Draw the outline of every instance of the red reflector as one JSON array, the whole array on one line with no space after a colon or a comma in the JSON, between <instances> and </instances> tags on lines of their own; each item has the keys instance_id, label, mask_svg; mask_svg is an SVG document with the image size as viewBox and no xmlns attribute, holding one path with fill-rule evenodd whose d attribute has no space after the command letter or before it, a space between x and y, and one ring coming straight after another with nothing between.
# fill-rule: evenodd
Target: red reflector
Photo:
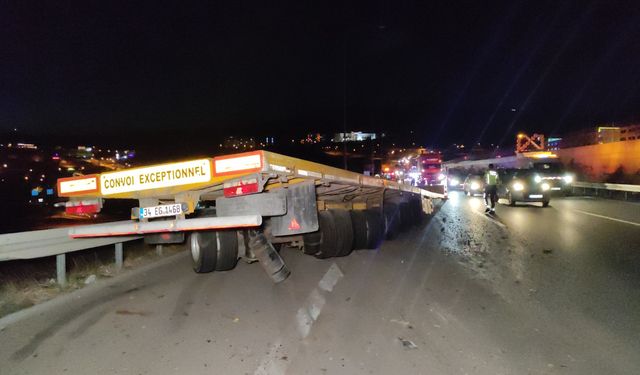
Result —
<instances>
[{"instance_id":1,"label":"red reflector","mask_svg":"<svg viewBox=\"0 0 640 375\"><path fill-rule=\"evenodd\" d=\"M65 207L65 212L69 214L90 214L97 213L101 210L98 204L94 204L96 205L83 205L69 206Z\"/></svg>"},{"instance_id":2,"label":"red reflector","mask_svg":"<svg viewBox=\"0 0 640 375\"><path fill-rule=\"evenodd\" d=\"M248 194L259 193L259 185L257 181L250 183L241 182L232 186L224 186L224 197L231 197L243 195Z\"/></svg>"},{"instance_id":3,"label":"red reflector","mask_svg":"<svg viewBox=\"0 0 640 375\"><path fill-rule=\"evenodd\" d=\"M301 229L301 227L300 225L295 218L293 218L290 223L288 229L291 231L293 231Z\"/></svg>"}]
</instances>

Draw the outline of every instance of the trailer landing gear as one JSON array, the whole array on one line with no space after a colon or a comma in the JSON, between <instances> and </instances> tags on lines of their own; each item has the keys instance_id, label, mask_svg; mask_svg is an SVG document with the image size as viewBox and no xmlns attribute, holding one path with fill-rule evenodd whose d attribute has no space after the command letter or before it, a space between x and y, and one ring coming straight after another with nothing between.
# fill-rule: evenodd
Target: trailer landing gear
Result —
<instances>
[{"instance_id":1,"label":"trailer landing gear","mask_svg":"<svg viewBox=\"0 0 640 375\"><path fill-rule=\"evenodd\" d=\"M249 240L249 247L269 277L276 283L284 281L290 274L290 272L280 255L274 248L272 244L268 241L265 235L261 231L253 230L248 230Z\"/></svg>"}]
</instances>

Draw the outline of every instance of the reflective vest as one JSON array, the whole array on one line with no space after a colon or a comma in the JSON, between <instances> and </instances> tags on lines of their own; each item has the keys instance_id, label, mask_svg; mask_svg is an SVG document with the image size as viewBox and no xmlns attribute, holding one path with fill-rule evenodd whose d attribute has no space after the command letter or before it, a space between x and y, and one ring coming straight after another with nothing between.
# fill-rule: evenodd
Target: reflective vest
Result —
<instances>
[{"instance_id":1,"label":"reflective vest","mask_svg":"<svg viewBox=\"0 0 640 375\"><path fill-rule=\"evenodd\" d=\"M493 170L490 170L485 173L485 183L488 185L497 185L498 181L498 174L497 172Z\"/></svg>"}]
</instances>

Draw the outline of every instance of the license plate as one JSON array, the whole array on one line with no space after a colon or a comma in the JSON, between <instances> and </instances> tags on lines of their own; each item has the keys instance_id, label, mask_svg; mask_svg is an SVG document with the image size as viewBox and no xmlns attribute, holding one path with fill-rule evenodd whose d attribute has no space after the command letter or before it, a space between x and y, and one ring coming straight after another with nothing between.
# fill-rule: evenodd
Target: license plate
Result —
<instances>
[{"instance_id":1,"label":"license plate","mask_svg":"<svg viewBox=\"0 0 640 375\"><path fill-rule=\"evenodd\" d=\"M149 218L170 216L174 216L184 213L183 209L182 204L178 203L176 204L160 205L156 206L139 208L139 218Z\"/></svg>"},{"instance_id":2,"label":"license plate","mask_svg":"<svg viewBox=\"0 0 640 375\"><path fill-rule=\"evenodd\" d=\"M541 194L532 194L528 196L530 197L528 198L534 199L543 198L543 195Z\"/></svg>"},{"instance_id":3,"label":"license plate","mask_svg":"<svg viewBox=\"0 0 640 375\"><path fill-rule=\"evenodd\" d=\"M561 187L552 187L551 190L561 190Z\"/></svg>"}]
</instances>

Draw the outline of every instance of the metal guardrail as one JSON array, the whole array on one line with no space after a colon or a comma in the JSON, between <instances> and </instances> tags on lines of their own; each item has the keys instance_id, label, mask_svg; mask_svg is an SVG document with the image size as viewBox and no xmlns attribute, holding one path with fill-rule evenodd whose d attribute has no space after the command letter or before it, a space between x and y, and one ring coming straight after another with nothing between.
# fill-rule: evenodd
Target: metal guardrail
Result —
<instances>
[{"instance_id":1,"label":"metal guardrail","mask_svg":"<svg viewBox=\"0 0 640 375\"><path fill-rule=\"evenodd\" d=\"M73 239L69 237L69 228L58 228L54 229L42 230L4 234L0 234L0 261L24 259L31 259L52 256L56 256L57 280L58 284L62 286L66 286L66 254L72 252L94 248L109 245L115 245L115 263L117 271L122 268L123 260L123 243L142 238L141 236L114 237L79 239Z\"/></svg>"},{"instance_id":2,"label":"metal guardrail","mask_svg":"<svg viewBox=\"0 0 640 375\"><path fill-rule=\"evenodd\" d=\"M575 194L582 190L581 193L586 196L587 191L594 191L596 196L601 196L600 192L602 192L606 198L623 198L625 201L630 199L637 199L640 195L640 185L604 183L599 183L581 182L579 181L572 184L572 193Z\"/></svg>"},{"instance_id":3,"label":"metal guardrail","mask_svg":"<svg viewBox=\"0 0 640 375\"><path fill-rule=\"evenodd\" d=\"M575 187L587 189L592 189L611 190L618 191L640 193L640 185L623 184L603 183L578 182L575 182L571 185L575 188Z\"/></svg>"}]
</instances>

